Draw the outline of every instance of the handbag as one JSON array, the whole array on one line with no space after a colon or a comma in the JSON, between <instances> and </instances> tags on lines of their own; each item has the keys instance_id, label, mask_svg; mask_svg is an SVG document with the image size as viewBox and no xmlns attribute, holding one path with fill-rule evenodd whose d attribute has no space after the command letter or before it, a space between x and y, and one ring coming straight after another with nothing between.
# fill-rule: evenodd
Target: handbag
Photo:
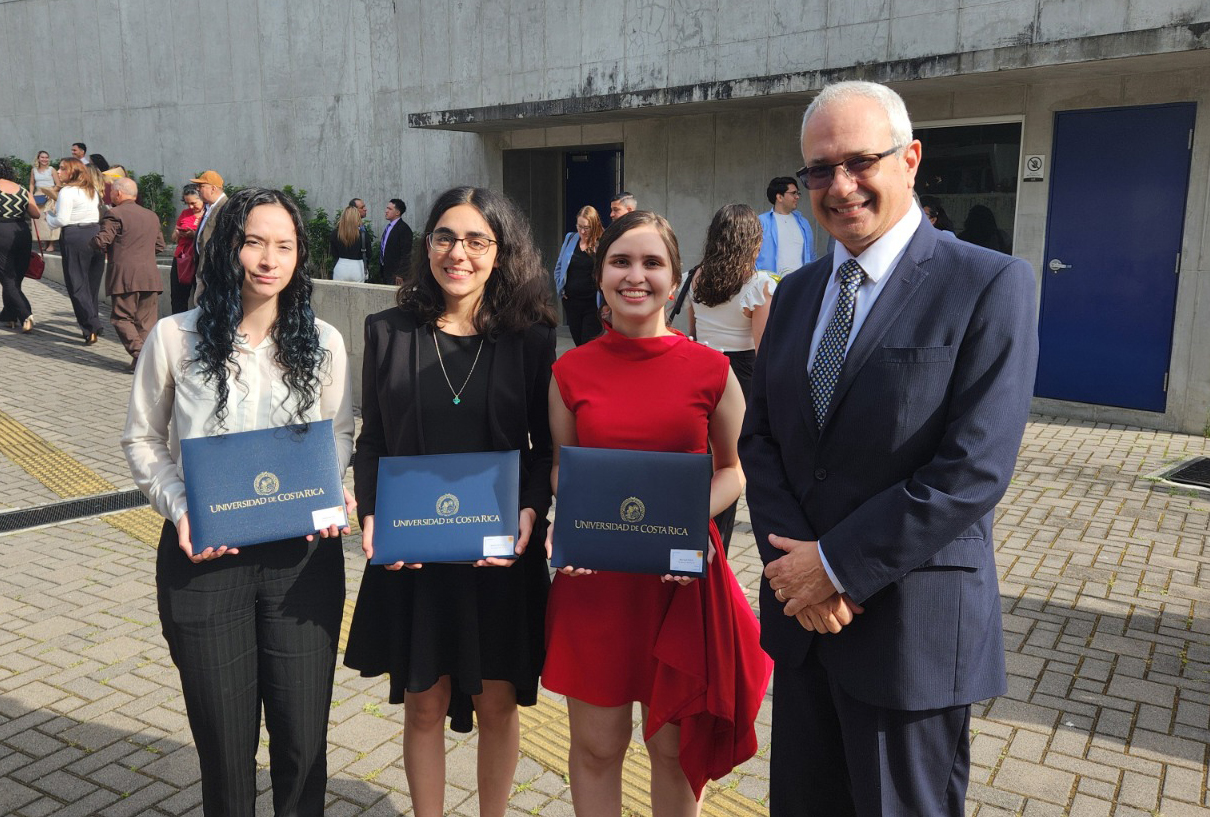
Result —
<instances>
[{"instance_id":1,"label":"handbag","mask_svg":"<svg viewBox=\"0 0 1210 817\"><path fill-rule=\"evenodd\" d=\"M190 286L194 283L196 271L196 256L192 245L182 248L178 247L177 255L175 255L177 280L181 285Z\"/></svg>"},{"instance_id":2,"label":"handbag","mask_svg":"<svg viewBox=\"0 0 1210 817\"><path fill-rule=\"evenodd\" d=\"M35 221L34 230L37 240L38 252L32 252L26 272L26 277L36 280L40 280L43 276L45 269L45 262L41 250L40 235Z\"/></svg>"}]
</instances>

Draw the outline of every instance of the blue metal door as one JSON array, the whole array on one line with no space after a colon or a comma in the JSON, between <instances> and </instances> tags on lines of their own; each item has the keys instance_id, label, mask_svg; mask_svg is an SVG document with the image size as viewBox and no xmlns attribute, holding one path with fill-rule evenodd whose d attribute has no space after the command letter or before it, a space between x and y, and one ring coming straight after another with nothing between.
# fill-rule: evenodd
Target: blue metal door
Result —
<instances>
[{"instance_id":1,"label":"blue metal door","mask_svg":"<svg viewBox=\"0 0 1210 817\"><path fill-rule=\"evenodd\" d=\"M1177 104L1062 112L1056 114L1039 328L1040 354L1035 394L1041 397L1161 412L1165 410L1179 264L1189 178L1195 104Z\"/></svg>"},{"instance_id":2,"label":"blue metal door","mask_svg":"<svg viewBox=\"0 0 1210 817\"><path fill-rule=\"evenodd\" d=\"M603 224L609 225L609 206L613 195L620 190L619 181L621 173L622 151L617 149L573 150L567 153L565 161L565 232L576 231L576 215L583 206L594 206Z\"/></svg>"}]
</instances>

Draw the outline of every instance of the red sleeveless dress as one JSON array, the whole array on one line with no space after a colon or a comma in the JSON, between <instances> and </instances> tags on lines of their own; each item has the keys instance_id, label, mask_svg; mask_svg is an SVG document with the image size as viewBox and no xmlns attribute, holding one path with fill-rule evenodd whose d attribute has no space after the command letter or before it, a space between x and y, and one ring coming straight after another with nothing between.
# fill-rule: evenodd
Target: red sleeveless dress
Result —
<instances>
[{"instance_id":1,"label":"red sleeveless dress","mask_svg":"<svg viewBox=\"0 0 1210 817\"><path fill-rule=\"evenodd\" d=\"M548 689L599 706L616 706L638 701L650 707L646 738L668 722L680 725L680 763L697 795L707 780L722 777L757 751L753 725L771 673L772 663L760 648L758 623L724 556L714 525L710 526L716 552L705 577L686 586L661 582L659 576L606 572L577 577L555 575L546 616L547 654L541 683ZM564 403L575 417L579 446L694 453L707 452L708 422L725 389L729 367L727 357L680 335L635 339L624 337L605 324L605 335L564 354L554 365L553 374Z\"/></svg>"}]
</instances>

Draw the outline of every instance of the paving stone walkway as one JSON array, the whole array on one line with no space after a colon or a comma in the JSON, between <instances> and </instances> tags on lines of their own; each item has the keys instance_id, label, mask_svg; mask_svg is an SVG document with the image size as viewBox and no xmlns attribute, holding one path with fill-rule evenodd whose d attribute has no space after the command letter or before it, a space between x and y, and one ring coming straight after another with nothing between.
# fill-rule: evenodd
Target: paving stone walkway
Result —
<instances>
[{"instance_id":1,"label":"paving stone walkway","mask_svg":"<svg viewBox=\"0 0 1210 817\"><path fill-rule=\"evenodd\" d=\"M969 815L1111 815L1121 817L1204 815L1208 812L1207 766L1210 737L1210 574L1206 544L1210 523L1210 496L1158 483L1148 475L1190 457L1210 454L1206 438L1034 416L1028 428L1015 478L998 511L998 551L1010 681L1009 694L974 708ZM198 771L176 677L159 630L154 600L154 546L160 519L146 508L0 535L0 815L201 815ZM38 325L31 336L0 329L0 366L6 387L0 398L0 510L38 506L69 496L132 487L118 444L130 383L123 352L110 333L92 348L81 345L63 289L48 282L26 282ZM385 703L387 683L338 668L330 734L329 815L411 814L400 750L401 708ZM566 723L560 699L543 695L538 706L523 710L523 750L509 815L572 815L566 779ZM762 752L708 792L705 814L765 814L769 699L759 720ZM476 737L447 734L448 814L477 816L474 776ZM731 561L752 599L761 567L742 506ZM645 766L637 743L627 766L626 803L632 814L647 814ZM350 602L358 585L363 562L356 535L344 541ZM267 753L261 748L261 789L268 790ZM266 796L258 813L272 813Z\"/></svg>"}]
</instances>

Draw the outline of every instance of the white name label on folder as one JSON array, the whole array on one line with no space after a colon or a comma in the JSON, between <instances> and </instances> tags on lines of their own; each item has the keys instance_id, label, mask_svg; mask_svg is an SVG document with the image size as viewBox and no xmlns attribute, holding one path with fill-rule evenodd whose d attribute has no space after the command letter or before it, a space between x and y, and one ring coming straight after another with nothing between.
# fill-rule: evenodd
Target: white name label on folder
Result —
<instances>
[{"instance_id":1,"label":"white name label on folder","mask_svg":"<svg viewBox=\"0 0 1210 817\"><path fill-rule=\"evenodd\" d=\"M514 537L510 535L500 535L496 536L483 536L483 557L511 557L516 555L514 549Z\"/></svg>"},{"instance_id":2,"label":"white name label on folder","mask_svg":"<svg viewBox=\"0 0 1210 817\"><path fill-rule=\"evenodd\" d=\"M313 525L314 530L323 530L335 524L338 528L343 528L347 523L344 506L336 506L331 508L316 510L312 512Z\"/></svg>"},{"instance_id":3,"label":"white name label on folder","mask_svg":"<svg viewBox=\"0 0 1210 817\"><path fill-rule=\"evenodd\" d=\"M670 571L701 572L702 570L704 552L700 550L672 549L670 552Z\"/></svg>"}]
</instances>

